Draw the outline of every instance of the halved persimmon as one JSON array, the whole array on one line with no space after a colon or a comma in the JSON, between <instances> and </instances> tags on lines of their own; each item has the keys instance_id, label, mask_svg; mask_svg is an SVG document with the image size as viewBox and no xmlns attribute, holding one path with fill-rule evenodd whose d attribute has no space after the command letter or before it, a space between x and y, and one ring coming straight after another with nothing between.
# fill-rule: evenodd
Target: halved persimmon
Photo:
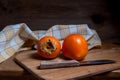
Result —
<instances>
[{"instance_id":1,"label":"halved persimmon","mask_svg":"<svg viewBox=\"0 0 120 80\"><path fill-rule=\"evenodd\" d=\"M42 38L38 41L37 46L37 50L39 55L44 58L49 59L57 57L60 53L61 47L60 43L58 39L52 36L46 36Z\"/></svg>"},{"instance_id":2,"label":"halved persimmon","mask_svg":"<svg viewBox=\"0 0 120 80\"><path fill-rule=\"evenodd\" d=\"M78 60L80 60L84 59L88 52L88 46L86 41L84 37L78 34L71 34L65 38L62 45L62 49L63 55L67 58Z\"/></svg>"}]
</instances>

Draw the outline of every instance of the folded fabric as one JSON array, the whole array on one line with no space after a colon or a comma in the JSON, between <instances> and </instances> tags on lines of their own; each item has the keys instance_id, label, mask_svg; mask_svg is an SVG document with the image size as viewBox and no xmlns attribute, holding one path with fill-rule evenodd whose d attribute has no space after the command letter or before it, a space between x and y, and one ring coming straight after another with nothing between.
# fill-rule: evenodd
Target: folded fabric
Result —
<instances>
[{"instance_id":1,"label":"folded fabric","mask_svg":"<svg viewBox=\"0 0 120 80\"><path fill-rule=\"evenodd\" d=\"M94 47L99 46L101 46L101 41L96 31L89 28L87 24L73 25L57 25L53 26L49 29L45 31L46 30L33 31L24 23L19 23L21 24L10 25L6 26L0 33L0 63L6 60L16 53L23 44L29 39L35 41L35 42L41 38L47 35L53 36L60 40L60 41L65 39L64 38L70 34L75 33L82 35L87 41L88 43L88 48L91 49Z\"/></svg>"}]
</instances>

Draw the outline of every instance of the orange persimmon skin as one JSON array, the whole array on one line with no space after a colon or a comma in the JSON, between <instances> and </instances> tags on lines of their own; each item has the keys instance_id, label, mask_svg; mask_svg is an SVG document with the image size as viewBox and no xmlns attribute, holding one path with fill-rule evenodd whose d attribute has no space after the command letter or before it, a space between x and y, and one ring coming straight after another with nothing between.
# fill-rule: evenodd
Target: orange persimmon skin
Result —
<instances>
[{"instance_id":1,"label":"orange persimmon skin","mask_svg":"<svg viewBox=\"0 0 120 80\"><path fill-rule=\"evenodd\" d=\"M86 40L84 39L85 38L80 35L76 34L71 34L65 38L63 43L62 46L62 50L64 57L77 60L80 60L84 59L88 52L88 46Z\"/></svg>"},{"instance_id":2,"label":"orange persimmon skin","mask_svg":"<svg viewBox=\"0 0 120 80\"><path fill-rule=\"evenodd\" d=\"M42 57L46 59L51 59L57 57L60 53L61 47L60 43L58 39L52 36L46 36L44 37L39 40L38 39L37 48L38 54ZM52 50L50 51L49 51L49 47L48 50L49 52L46 51L47 50L42 50L42 47L45 46L46 48L44 49L47 49L47 47L45 45L46 42L51 42L50 45ZM40 45L44 44L43 45L43 46ZM53 49L54 46L55 49ZM52 47L51 45L52 43Z\"/></svg>"}]
</instances>

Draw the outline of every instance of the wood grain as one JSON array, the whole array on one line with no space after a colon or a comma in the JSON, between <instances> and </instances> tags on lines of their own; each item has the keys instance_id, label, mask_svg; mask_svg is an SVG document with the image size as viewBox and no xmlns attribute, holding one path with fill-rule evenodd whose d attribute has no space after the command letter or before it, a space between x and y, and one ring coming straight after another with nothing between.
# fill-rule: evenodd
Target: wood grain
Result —
<instances>
[{"instance_id":1,"label":"wood grain","mask_svg":"<svg viewBox=\"0 0 120 80\"><path fill-rule=\"evenodd\" d=\"M78 79L88 77L102 73L114 70L120 68L120 48L118 47L119 48L113 47L115 48L109 48L109 46L106 48L96 49L89 51L89 53L85 59L86 60L103 59L111 59L117 61L115 64L109 64L101 65L89 66L73 67L65 68L49 69L38 69L40 62L41 59L37 54L36 50L32 50L20 52L19 55L17 55L15 59L17 63L21 65L24 68L34 75L39 79L45 79L54 80L58 79L56 80L72 79Z\"/></svg>"},{"instance_id":2,"label":"wood grain","mask_svg":"<svg viewBox=\"0 0 120 80\"><path fill-rule=\"evenodd\" d=\"M0 75L3 76L7 75L10 76L18 76L23 74L24 73L24 69L23 69L13 61L14 57L12 57L2 63L0 65Z\"/></svg>"}]
</instances>

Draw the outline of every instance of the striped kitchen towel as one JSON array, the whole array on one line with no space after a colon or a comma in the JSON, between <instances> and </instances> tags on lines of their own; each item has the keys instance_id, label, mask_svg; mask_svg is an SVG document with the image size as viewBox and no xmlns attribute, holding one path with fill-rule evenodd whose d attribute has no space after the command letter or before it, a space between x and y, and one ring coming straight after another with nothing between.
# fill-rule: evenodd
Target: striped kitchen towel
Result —
<instances>
[{"instance_id":1,"label":"striped kitchen towel","mask_svg":"<svg viewBox=\"0 0 120 80\"><path fill-rule=\"evenodd\" d=\"M88 48L91 49L94 47L99 46L101 46L101 41L96 31L92 29L89 28L87 24L73 25L56 25L51 27L50 29L46 30L42 30L32 31L25 23L21 23L19 24L9 25L4 28L0 33L0 63L6 60L16 53L27 40L33 40L35 42L41 38L47 35L53 36L60 40L60 41L64 40L64 38L70 34L75 33L82 35L87 41L88 43Z\"/></svg>"}]
</instances>

